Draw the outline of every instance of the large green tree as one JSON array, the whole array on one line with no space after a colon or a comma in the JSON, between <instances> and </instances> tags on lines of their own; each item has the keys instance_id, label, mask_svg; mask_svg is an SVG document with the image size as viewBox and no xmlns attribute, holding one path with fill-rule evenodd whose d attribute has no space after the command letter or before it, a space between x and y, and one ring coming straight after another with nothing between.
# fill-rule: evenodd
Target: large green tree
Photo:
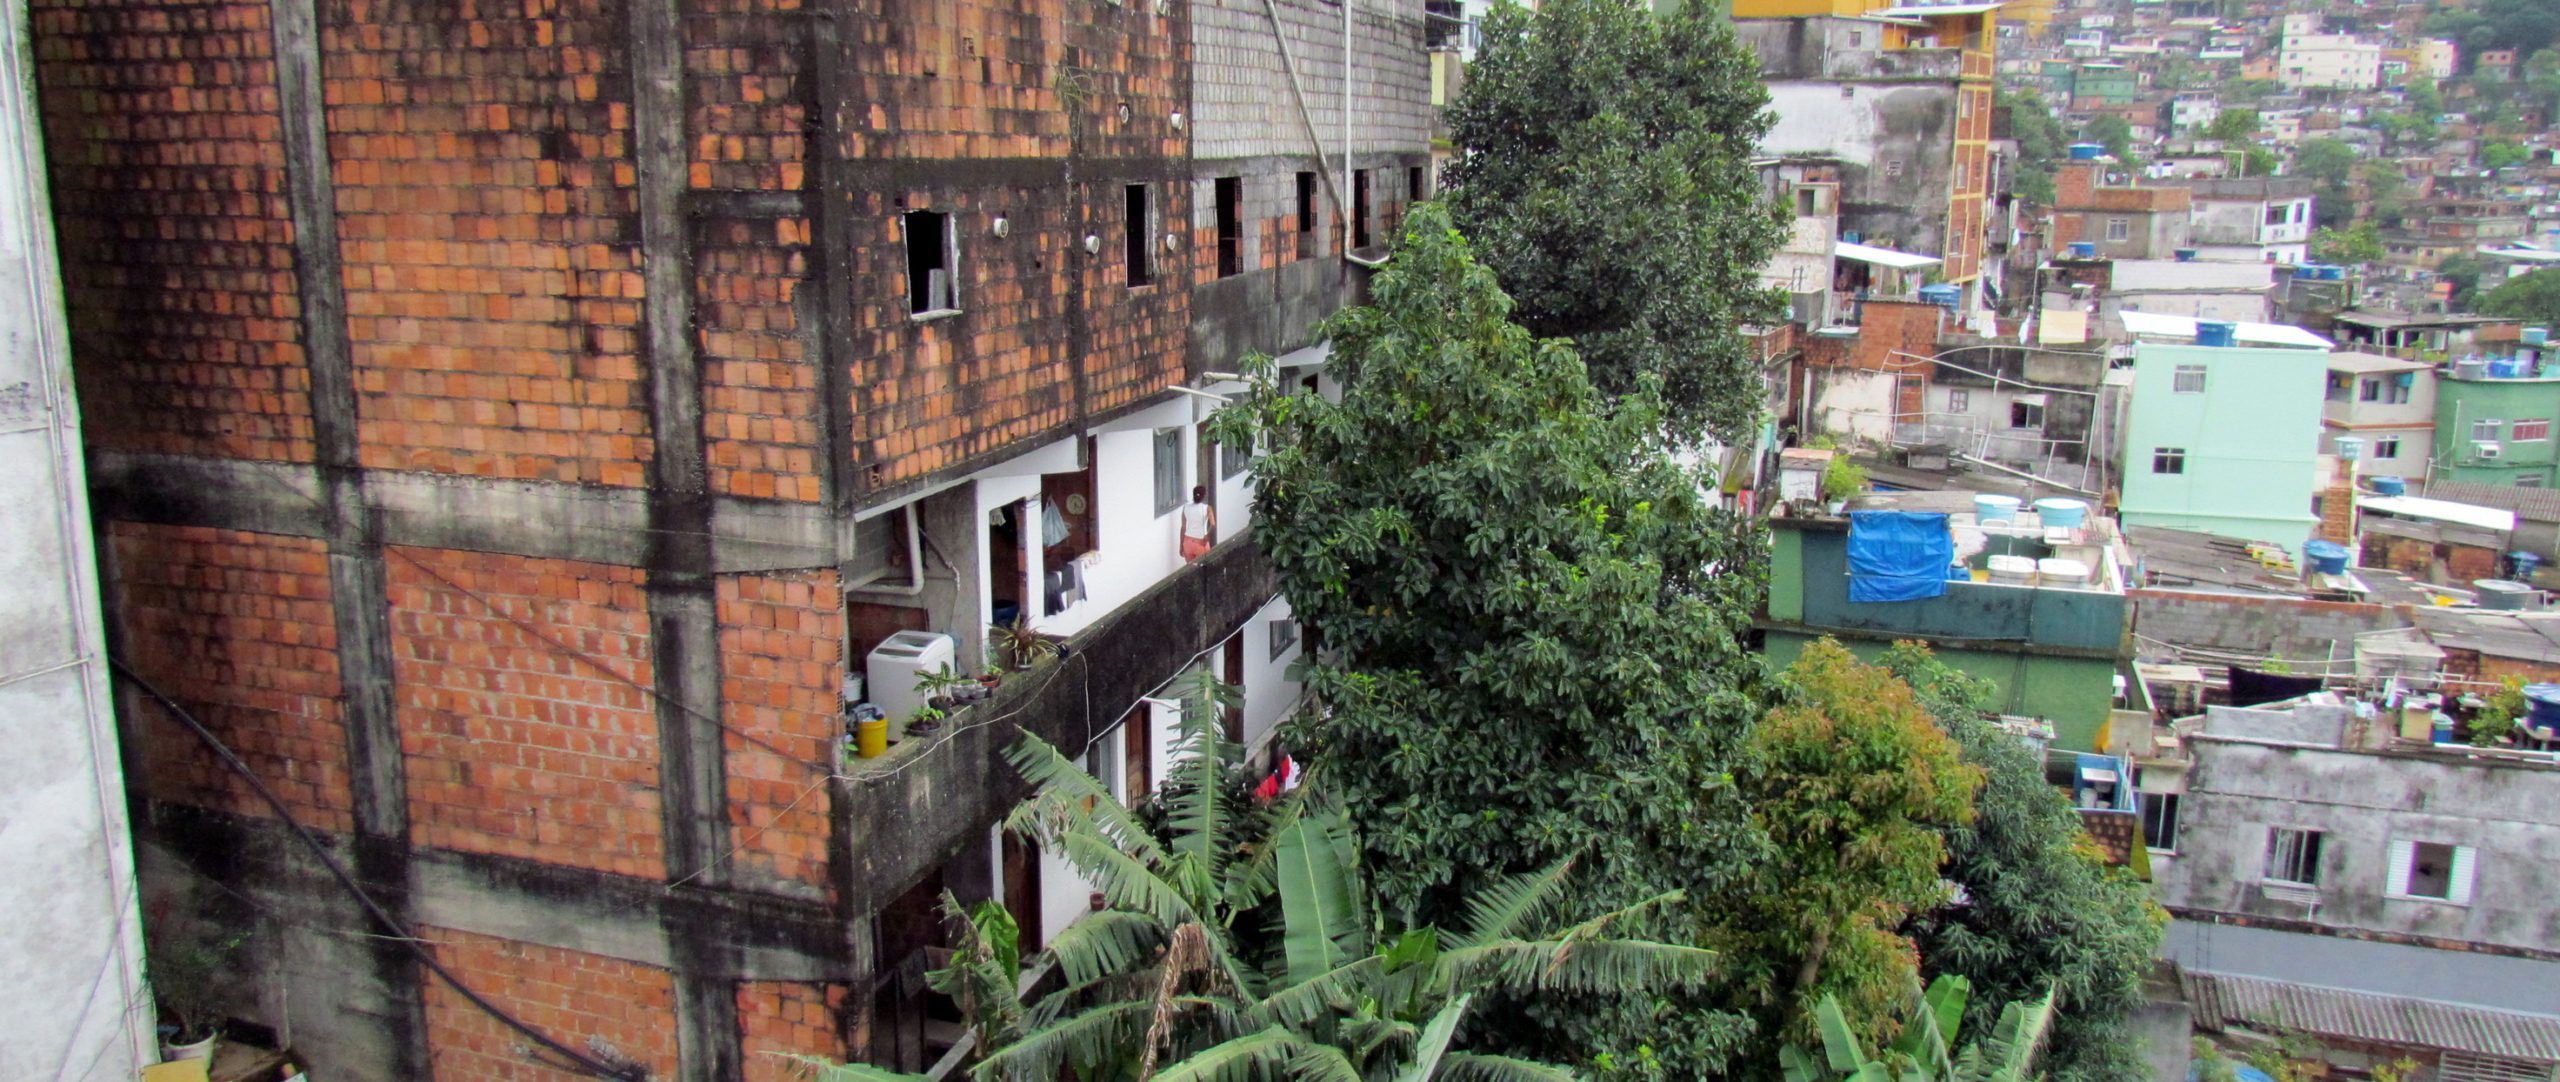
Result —
<instances>
[{"instance_id":1,"label":"large green tree","mask_svg":"<svg viewBox=\"0 0 2560 1082\"><path fill-rule=\"evenodd\" d=\"M1446 119L1462 155L1448 170L1444 185L1452 215L1517 303L1513 318L1540 337L1571 337L1598 387L1610 394L1632 393L1647 374L1663 379L1666 417L1688 434L1704 423L1732 442L1756 425L1761 375L1758 358L1736 328L1781 317L1780 300L1759 285L1759 271L1786 234L1779 212L1764 196L1751 160L1770 123L1756 59L1709 3L1687 3L1662 16L1621 0L1549 0L1532 15L1506 1L1485 21L1482 49Z\"/></svg>"},{"instance_id":2,"label":"large green tree","mask_svg":"<svg viewBox=\"0 0 2560 1082\"><path fill-rule=\"evenodd\" d=\"M2261 118L2255 110L2240 108L2225 108L2218 113L2215 118L2206 128L2205 134L2210 138L2227 142L2245 140L2255 135L2261 129Z\"/></svg>"},{"instance_id":3,"label":"large green tree","mask_svg":"<svg viewBox=\"0 0 2560 1082\"><path fill-rule=\"evenodd\" d=\"M1977 1033L1997 1023L2003 1002L2023 1002L2052 991L2056 1004L2044 1066L2056 1082L2101 1082L2147 1076L2138 1043L2125 1020L2141 1002L2141 981L2156 956L2166 915L2151 902L2148 887L2127 871L2109 865L2089 840L2068 800L2044 779L2042 762L2014 737L1984 719L1991 689L1987 682L1951 669L1915 642L1889 649L1879 661L1909 686L1941 728L1961 745L1966 759L1987 773L1972 822L1947 831L1948 859L1941 874L1964 890L1964 904L1938 907L1911 925L1926 970L1968 978L1976 992L1965 1023Z\"/></svg>"},{"instance_id":4,"label":"large green tree","mask_svg":"<svg viewBox=\"0 0 2560 1082\"><path fill-rule=\"evenodd\" d=\"M1706 502L1712 479L1674 459L1655 404L1657 379L1642 376L1626 397L1600 391L1569 344L1539 338L1511 320L1514 307L1436 203L1412 212L1393 263L1372 282L1373 305L1340 313L1325 327L1339 402L1267 384L1214 421L1225 442L1262 435L1271 452L1255 461L1255 533L1309 637L1323 646L1304 677L1326 720L1297 734L1359 825L1386 907L1411 923L1455 926L1465 898L1504 877L1573 858L1578 872L1564 911L1578 918L1673 890L1719 899L1761 851L1727 766L1754 714L1754 661L1740 646L1761 582L1757 533ZM1523 1023L1503 1029L1517 1050L1551 1059L1648 1066L1682 1080L1710 1073L1735 1046L1741 1026L1684 998L1558 996L1516 1007ZM1253 358L1246 375L1268 381L1270 361Z\"/></svg>"},{"instance_id":5,"label":"large green tree","mask_svg":"<svg viewBox=\"0 0 2560 1082\"><path fill-rule=\"evenodd\" d=\"M1811 643L1787 672L1787 696L1751 731L1739 775L1756 823L1771 837L1771 854L1719 908L1710 941L1724 953L1738 996L1764 1020L1764 1027L1800 1041L1812 1037L1816 1001L1836 1000L1854 1031L1891 1034L1918 978L1917 950L1903 932L1907 919L1944 901L1939 869L1947 853L1941 831L1970 823L1983 774L1941 730L1910 689L1885 669L1859 661L1834 640Z\"/></svg>"},{"instance_id":6,"label":"large green tree","mask_svg":"<svg viewBox=\"0 0 2560 1082\"><path fill-rule=\"evenodd\" d=\"M2082 126L2082 139L2103 145L2110 155L2129 165L2134 164L2136 159L2132 138L2132 125L2123 117L2110 112L2092 118Z\"/></svg>"},{"instance_id":7,"label":"large green tree","mask_svg":"<svg viewBox=\"0 0 2560 1082\"><path fill-rule=\"evenodd\" d=\"M2550 326L2560 326L2560 269L2546 269L2507 279L2479 296L2478 308L2482 313L2517 318Z\"/></svg>"},{"instance_id":8,"label":"large green tree","mask_svg":"<svg viewBox=\"0 0 2560 1082\"><path fill-rule=\"evenodd\" d=\"M2426 29L2431 36L2452 36L2462 47L2462 58L2466 66L2476 62L2479 52L2512 48L2524 56L2560 42L2560 6L2545 0L2479 0L2459 8L2449 8L2429 18Z\"/></svg>"},{"instance_id":9,"label":"large green tree","mask_svg":"<svg viewBox=\"0 0 2560 1082\"><path fill-rule=\"evenodd\" d=\"M2054 181L2057 164L2067 153L2067 138L2063 128L2041 96L2031 91L2016 92L2003 89L1996 92L1995 115L2006 118L2009 133L2019 147L2019 161L2013 188L2019 196L2036 205L2050 206L2055 198Z\"/></svg>"}]
</instances>

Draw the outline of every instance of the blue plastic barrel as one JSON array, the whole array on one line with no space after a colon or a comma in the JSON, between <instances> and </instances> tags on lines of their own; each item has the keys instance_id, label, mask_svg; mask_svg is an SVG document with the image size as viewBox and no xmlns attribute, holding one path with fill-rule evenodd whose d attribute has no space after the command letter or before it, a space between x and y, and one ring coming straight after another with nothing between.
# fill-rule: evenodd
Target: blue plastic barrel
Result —
<instances>
[{"instance_id":1,"label":"blue plastic barrel","mask_svg":"<svg viewBox=\"0 0 2560 1082\"><path fill-rule=\"evenodd\" d=\"M2325 540L2312 540L2305 544L2304 554L2317 572L2331 575L2342 574L2346 569L2349 553L2344 546Z\"/></svg>"},{"instance_id":2,"label":"blue plastic barrel","mask_svg":"<svg viewBox=\"0 0 2560 1082\"><path fill-rule=\"evenodd\" d=\"M2398 476L2384 475L2368 476L2368 483L2374 492L2379 495L2393 497L2405 495L2406 489L2405 480Z\"/></svg>"},{"instance_id":3,"label":"blue plastic barrel","mask_svg":"<svg viewBox=\"0 0 2560 1082\"><path fill-rule=\"evenodd\" d=\"M2069 251L2072 258L2081 259L2094 259L2097 254L2097 245L2093 242L2070 242Z\"/></svg>"},{"instance_id":4,"label":"blue plastic barrel","mask_svg":"<svg viewBox=\"0 0 2560 1082\"><path fill-rule=\"evenodd\" d=\"M2199 346L2218 347L2232 347L2236 339L2237 323L2222 321L2197 321L2195 333L2195 344Z\"/></svg>"},{"instance_id":5,"label":"blue plastic barrel","mask_svg":"<svg viewBox=\"0 0 2560 1082\"><path fill-rule=\"evenodd\" d=\"M2042 524L2049 527L2077 528L2083 524L2089 507L2084 501L2066 498L2046 498L2035 501L2033 506Z\"/></svg>"}]
</instances>

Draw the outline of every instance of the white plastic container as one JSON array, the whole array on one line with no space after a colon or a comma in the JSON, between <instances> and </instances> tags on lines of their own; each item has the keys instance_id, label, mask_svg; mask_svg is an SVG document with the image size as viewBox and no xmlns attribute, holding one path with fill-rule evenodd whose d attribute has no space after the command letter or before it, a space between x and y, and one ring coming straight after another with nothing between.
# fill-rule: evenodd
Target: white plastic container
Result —
<instances>
[{"instance_id":1,"label":"white plastic container","mask_svg":"<svg viewBox=\"0 0 2560 1082\"><path fill-rule=\"evenodd\" d=\"M2038 563L2034 558L2016 555L1991 555L1986 562L1991 582L2014 585L2024 585L2034 583Z\"/></svg>"},{"instance_id":2,"label":"white plastic container","mask_svg":"<svg viewBox=\"0 0 2560 1082\"><path fill-rule=\"evenodd\" d=\"M2090 566L2079 560L2056 558L2046 558L2037 562L2037 571L2042 581L2055 584L2086 584L2090 578Z\"/></svg>"}]
</instances>

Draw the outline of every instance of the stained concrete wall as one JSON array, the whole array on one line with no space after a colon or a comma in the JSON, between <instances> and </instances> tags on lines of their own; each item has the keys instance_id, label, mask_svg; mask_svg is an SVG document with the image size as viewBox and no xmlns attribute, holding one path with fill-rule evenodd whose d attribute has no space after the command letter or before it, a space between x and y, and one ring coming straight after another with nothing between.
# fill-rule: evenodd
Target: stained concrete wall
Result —
<instances>
[{"instance_id":1,"label":"stained concrete wall","mask_svg":"<svg viewBox=\"0 0 2560 1082\"><path fill-rule=\"evenodd\" d=\"M0 517L0 745L10 749L10 769L0 773L0 865L10 870L0 890L0 971L10 978L0 997L0 1078L127 1079L152 1061L153 1012L142 984L142 950L122 770L112 717L81 448L37 125L32 115L24 3L0 1L0 241L0 505L10 509Z\"/></svg>"},{"instance_id":2,"label":"stained concrete wall","mask_svg":"<svg viewBox=\"0 0 2560 1082\"><path fill-rule=\"evenodd\" d=\"M2560 950L2560 912L2551 905L2547 869L2560 865L2560 810L2548 797L2560 769L2547 764L2473 758L2463 752L2381 753L2276 742L2311 735L2308 729L2257 724L2267 712L2214 709L2209 734L2191 740L2194 759L2179 813L2178 852L2154 859L2154 880L2161 902L2171 909L2300 922L2308 926L2540 951ZM2477 851L2471 904L2386 897L2390 844L2396 840L2470 846ZM2270 827L2322 831L2316 906L2269 896L2261 888ZM2266 735L2225 736L2223 729Z\"/></svg>"},{"instance_id":3,"label":"stained concrete wall","mask_svg":"<svg viewBox=\"0 0 2560 1082\"><path fill-rule=\"evenodd\" d=\"M2364 632L2409 626L2409 622L2395 610L2383 606L2268 597L2153 590L2130 591L2135 635L2171 644L2294 659L2296 671L2303 671L2303 659L2330 658L2333 645L2342 671L2353 664L2353 637Z\"/></svg>"}]
</instances>

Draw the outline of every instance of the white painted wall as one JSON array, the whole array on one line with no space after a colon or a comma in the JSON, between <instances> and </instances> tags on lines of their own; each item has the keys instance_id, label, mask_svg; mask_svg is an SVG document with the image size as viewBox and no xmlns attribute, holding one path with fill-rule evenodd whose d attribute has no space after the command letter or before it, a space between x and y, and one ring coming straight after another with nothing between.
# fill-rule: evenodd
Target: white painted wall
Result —
<instances>
[{"instance_id":1,"label":"white painted wall","mask_svg":"<svg viewBox=\"0 0 2560 1082\"><path fill-rule=\"evenodd\" d=\"M1157 516L1154 509L1153 426L1103 432L1096 441L1096 487L1094 509L1099 558L1085 576L1086 600L1062 613L1043 617L1038 629L1060 635L1077 633L1173 572L1180 566L1178 512ZM1196 472L1196 428L1189 423L1188 398L1176 398L1177 411L1166 415L1182 431L1183 493L1186 500ZM1138 415L1138 421L1152 420L1157 408Z\"/></svg>"},{"instance_id":2,"label":"white painted wall","mask_svg":"<svg viewBox=\"0 0 2560 1082\"><path fill-rule=\"evenodd\" d=\"M1881 445L1889 441L1894 430L1896 380L1892 374L1835 367L1816 373L1812 416L1817 430L1845 445L1854 442Z\"/></svg>"},{"instance_id":3,"label":"white painted wall","mask_svg":"<svg viewBox=\"0 0 2560 1082\"><path fill-rule=\"evenodd\" d=\"M1274 621L1290 620L1292 613L1286 597L1276 597L1242 627L1245 695L1243 734L1247 748L1259 747L1282 720L1295 710L1303 692L1303 685L1287 678L1288 668L1300 658L1304 639L1286 648L1275 659L1271 649Z\"/></svg>"},{"instance_id":4,"label":"white painted wall","mask_svg":"<svg viewBox=\"0 0 2560 1082\"><path fill-rule=\"evenodd\" d=\"M141 938L130 837L111 703L79 428L36 122L26 90L32 85L21 0L0 2L0 274L0 505L10 509L0 517L0 745L9 752L9 769L0 773L0 866L9 870L0 891L0 971L10 978L0 996L0 1079L127 1080L152 1061L154 1017L143 983Z\"/></svg>"}]
</instances>

